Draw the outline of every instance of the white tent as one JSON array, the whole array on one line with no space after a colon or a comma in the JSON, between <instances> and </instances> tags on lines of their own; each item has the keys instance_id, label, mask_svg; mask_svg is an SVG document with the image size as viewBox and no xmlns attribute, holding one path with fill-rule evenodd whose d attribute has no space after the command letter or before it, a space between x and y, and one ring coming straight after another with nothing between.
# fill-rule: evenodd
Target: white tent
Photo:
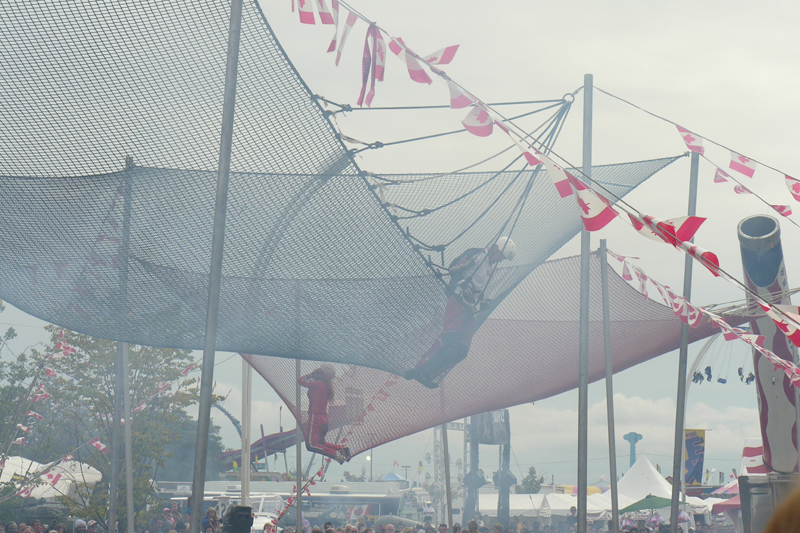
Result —
<instances>
[{"instance_id":1,"label":"white tent","mask_svg":"<svg viewBox=\"0 0 800 533\"><path fill-rule=\"evenodd\" d=\"M611 490L601 494L594 494L588 495L587 500L591 505L604 509L610 516L612 510L611 499ZM618 494L618 509L624 508L636 502L637 500L632 499L624 495Z\"/></svg>"},{"instance_id":2,"label":"white tent","mask_svg":"<svg viewBox=\"0 0 800 533\"><path fill-rule=\"evenodd\" d=\"M545 495L544 501L549 508L553 516L568 516L570 508L574 506L577 507L577 496L573 494L564 494L550 493ZM589 502L587 497L587 516L589 519L596 520L605 518L607 514L604 509Z\"/></svg>"},{"instance_id":3,"label":"white tent","mask_svg":"<svg viewBox=\"0 0 800 533\"><path fill-rule=\"evenodd\" d=\"M13 476L19 476L27 478L36 486L32 488L30 496L34 498L44 498L51 499L57 496L69 494L70 490L76 485L93 485L101 480L102 474L96 469L86 464L75 461L67 461L57 464L48 473L54 478L58 478L54 486L43 477L32 475L46 469L46 465L17 456L8 457L0 477L0 482L15 481Z\"/></svg>"},{"instance_id":4,"label":"white tent","mask_svg":"<svg viewBox=\"0 0 800 533\"><path fill-rule=\"evenodd\" d=\"M510 516L538 517L544 500L544 494L509 494ZM494 494L479 494L479 510L482 515L487 515L491 517L497 517L498 494ZM548 516L546 513L541 516Z\"/></svg>"},{"instance_id":5,"label":"white tent","mask_svg":"<svg viewBox=\"0 0 800 533\"><path fill-rule=\"evenodd\" d=\"M649 495L657 496L665 498L671 498L672 494L672 486L656 469L644 455L640 455L635 463L625 474L618 483L618 493L634 501L638 501Z\"/></svg>"}]
</instances>

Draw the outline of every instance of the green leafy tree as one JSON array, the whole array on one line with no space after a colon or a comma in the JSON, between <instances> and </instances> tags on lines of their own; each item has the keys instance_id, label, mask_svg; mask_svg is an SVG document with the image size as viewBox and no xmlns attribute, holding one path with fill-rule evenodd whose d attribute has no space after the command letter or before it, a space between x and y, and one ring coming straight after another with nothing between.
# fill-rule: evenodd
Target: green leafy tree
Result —
<instances>
[{"instance_id":1,"label":"green leafy tree","mask_svg":"<svg viewBox=\"0 0 800 533\"><path fill-rule=\"evenodd\" d=\"M544 476L537 476L537 472L535 466L530 466L528 474L522 480L521 484L516 486L516 494L538 494L544 481Z\"/></svg>"},{"instance_id":2,"label":"green leafy tree","mask_svg":"<svg viewBox=\"0 0 800 533\"><path fill-rule=\"evenodd\" d=\"M35 424L25 447L25 456L45 464L69 454L77 461L90 465L103 475L100 483L79 485L70 493L59 498L72 516L96 520L105 527L109 497L109 483L111 471L111 453L103 453L86 442L95 437L107 447L111 447L114 401L116 342L65 331L65 342L77 351L67 357L47 358L56 351L60 329L48 325L51 336L50 344L40 353L34 351L32 357L35 362L47 361L47 366L57 375L43 378L45 390L52 396L34 407L45 419ZM135 524L144 525L149 518L145 510L156 503L154 481L172 458L178 459L192 452L194 442L188 443L179 451L169 449L171 444L185 437L182 427L188 417L184 410L199 400L199 391L195 378L181 376L182 371L194 363L189 351L129 345L130 388L132 413L122 415L126 423L131 423L132 438ZM126 491L122 481L119 485L117 515L123 524L126 520ZM120 480L124 480L124 460L120 460Z\"/></svg>"},{"instance_id":3,"label":"green leafy tree","mask_svg":"<svg viewBox=\"0 0 800 533\"><path fill-rule=\"evenodd\" d=\"M157 474L157 480L164 481L192 481L194 465L194 453L190 453L196 445L197 421L191 418L185 413L176 413L176 420L169 425L170 430L178 436L166 446L165 451L168 458ZM224 465L220 458L220 454L225 451L219 433L219 426L212 425L209 437L208 450L206 466L206 479L217 479L224 470Z\"/></svg>"}]
</instances>

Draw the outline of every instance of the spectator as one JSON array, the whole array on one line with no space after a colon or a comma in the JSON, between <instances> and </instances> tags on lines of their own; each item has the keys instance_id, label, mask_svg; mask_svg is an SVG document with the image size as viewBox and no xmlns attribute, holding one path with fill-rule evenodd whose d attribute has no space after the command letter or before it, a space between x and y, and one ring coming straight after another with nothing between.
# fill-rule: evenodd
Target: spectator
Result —
<instances>
[{"instance_id":1,"label":"spectator","mask_svg":"<svg viewBox=\"0 0 800 533\"><path fill-rule=\"evenodd\" d=\"M438 529L438 533L448 533L448 529L449 529L446 523L440 523Z\"/></svg>"},{"instance_id":2,"label":"spectator","mask_svg":"<svg viewBox=\"0 0 800 533\"><path fill-rule=\"evenodd\" d=\"M84 520L80 519L79 519L75 521L74 525L74 529L75 533L87 533L87 524ZM25 533L24 531L21 533Z\"/></svg>"},{"instance_id":3,"label":"spectator","mask_svg":"<svg viewBox=\"0 0 800 533\"><path fill-rule=\"evenodd\" d=\"M43 528L40 520L35 518L32 522L31 526L34 532L35 533L41 533L43 532Z\"/></svg>"},{"instance_id":4,"label":"spectator","mask_svg":"<svg viewBox=\"0 0 800 533\"><path fill-rule=\"evenodd\" d=\"M87 533L97 533L98 528L98 524L96 520L91 520L87 522Z\"/></svg>"}]
</instances>

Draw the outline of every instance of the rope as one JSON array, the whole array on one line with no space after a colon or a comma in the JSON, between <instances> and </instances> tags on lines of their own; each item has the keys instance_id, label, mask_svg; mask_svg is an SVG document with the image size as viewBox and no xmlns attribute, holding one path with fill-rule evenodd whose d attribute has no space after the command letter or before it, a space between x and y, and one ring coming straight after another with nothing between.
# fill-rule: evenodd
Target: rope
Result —
<instances>
[{"instance_id":1,"label":"rope","mask_svg":"<svg viewBox=\"0 0 800 533\"><path fill-rule=\"evenodd\" d=\"M341 109L330 114L334 114L342 112L361 111L383 111L406 110L450 109L451 105L438 105L402 106L370 107L353 107L348 104L341 104L327 99L319 95L314 95L314 97L326 104L330 104L338 107ZM529 105L533 104L556 103L566 103L565 99L538 100L509 102L498 102L486 104L492 106Z\"/></svg>"}]
</instances>

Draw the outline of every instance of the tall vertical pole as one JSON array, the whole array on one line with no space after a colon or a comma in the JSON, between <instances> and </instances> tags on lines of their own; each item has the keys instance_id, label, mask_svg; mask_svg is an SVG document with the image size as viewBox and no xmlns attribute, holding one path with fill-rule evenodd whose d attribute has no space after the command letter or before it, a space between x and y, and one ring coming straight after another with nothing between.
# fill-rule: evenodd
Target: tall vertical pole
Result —
<instances>
[{"instance_id":1,"label":"tall vertical pole","mask_svg":"<svg viewBox=\"0 0 800 533\"><path fill-rule=\"evenodd\" d=\"M453 524L452 499L451 491L450 470L450 461L447 428L447 424L445 423L441 425L443 450L445 486L445 491L447 510L447 523L450 528Z\"/></svg>"},{"instance_id":2,"label":"tall vertical pole","mask_svg":"<svg viewBox=\"0 0 800 533\"><path fill-rule=\"evenodd\" d=\"M128 530L132 532L133 524L132 520L133 494L131 444L131 428L128 361L128 343L118 341L116 351L115 366L114 409L112 427L112 443L111 476L109 484L109 497L108 532L116 530L120 470L122 421L125 418L124 438L126 473L126 506ZM127 294L128 260L130 244L130 227L132 207L132 179L131 172L134 166L133 156L126 156L124 174L122 236L118 253L119 267L119 294L118 315L119 325L122 329L127 313Z\"/></svg>"},{"instance_id":3,"label":"tall vertical pole","mask_svg":"<svg viewBox=\"0 0 800 533\"><path fill-rule=\"evenodd\" d=\"M200 391L198 419L191 503L190 532L200 533L210 426L210 415L212 400L213 376L224 244L228 189L232 144L242 7L242 0L231 0L231 9L223 102L220 147L216 194L207 308Z\"/></svg>"},{"instance_id":4,"label":"tall vertical pole","mask_svg":"<svg viewBox=\"0 0 800 533\"><path fill-rule=\"evenodd\" d=\"M125 476L126 486L126 529L127 533L134 533L134 505L133 482L132 447L132 416L131 419L124 427ZM124 370L123 391L123 410L129 416L131 412L130 392L129 351L128 343L122 343L123 347L122 361Z\"/></svg>"},{"instance_id":5,"label":"tall vertical pole","mask_svg":"<svg viewBox=\"0 0 800 533\"><path fill-rule=\"evenodd\" d=\"M588 344L589 340L590 234L584 227L581 232L580 314L579 354L578 459L578 485L577 506L578 512L577 533L586 533L587 529L588 446ZM587 73L584 78L583 147L582 170L585 179L591 177L592 163L592 118L593 96L593 76Z\"/></svg>"},{"instance_id":6,"label":"tall vertical pole","mask_svg":"<svg viewBox=\"0 0 800 533\"><path fill-rule=\"evenodd\" d=\"M240 470L241 476L241 504L244 506L249 506L251 455L250 442L251 444L250 432L252 392L252 368L244 358L242 358L242 411L241 464Z\"/></svg>"},{"instance_id":7,"label":"tall vertical pole","mask_svg":"<svg viewBox=\"0 0 800 533\"><path fill-rule=\"evenodd\" d=\"M119 487L119 482L121 451L121 424L123 404L122 392L124 385L124 380L122 362L123 355L122 354L124 343L118 341L116 350L115 365L114 408L112 426L111 459L111 476L109 482L109 506L107 530L111 532L116 531L117 514L117 499Z\"/></svg>"},{"instance_id":8,"label":"tall vertical pole","mask_svg":"<svg viewBox=\"0 0 800 533\"><path fill-rule=\"evenodd\" d=\"M297 521L295 531L298 533L302 533L302 466L301 459L302 437L301 423L302 417L301 389L299 382L301 375L301 359L296 359L296 411L297 415L296 438L296 499L295 503L296 507L296 519ZM309 438L310 436L310 425L309 427Z\"/></svg>"},{"instance_id":9,"label":"tall vertical pole","mask_svg":"<svg viewBox=\"0 0 800 533\"><path fill-rule=\"evenodd\" d=\"M686 395L686 384L688 360L688 345L689 327L687 323L682 323L679 357L678 380L678 388L676 400L676 415L673 456L672 491L670 529L671 533L677 533L680 496L683 484L683 459ZM691 157L689 199L688 204L688 215L693 217L696 213L699 161L699 153L692 152ZM687 300L691 300L692 272L692 258L686 253L684 276L683 295Z\"/></svg>"},{"instance_id":10,"label":"tall vertical pole","mask_svg":"<svg viewBox=\"0 0 800 533\"><path fill-rule=\"evenodd\" d=\"M608 268L606 240L601 238L599 255L601 266L602 302L603 314L605 370L607 413L610 479L610 496L612 507L612 526L611 533L619 533L619 517L615 436L615 425L613 395L613 372L611 343L610 310L608 280Z\"/></svg>"}]
</instances>

